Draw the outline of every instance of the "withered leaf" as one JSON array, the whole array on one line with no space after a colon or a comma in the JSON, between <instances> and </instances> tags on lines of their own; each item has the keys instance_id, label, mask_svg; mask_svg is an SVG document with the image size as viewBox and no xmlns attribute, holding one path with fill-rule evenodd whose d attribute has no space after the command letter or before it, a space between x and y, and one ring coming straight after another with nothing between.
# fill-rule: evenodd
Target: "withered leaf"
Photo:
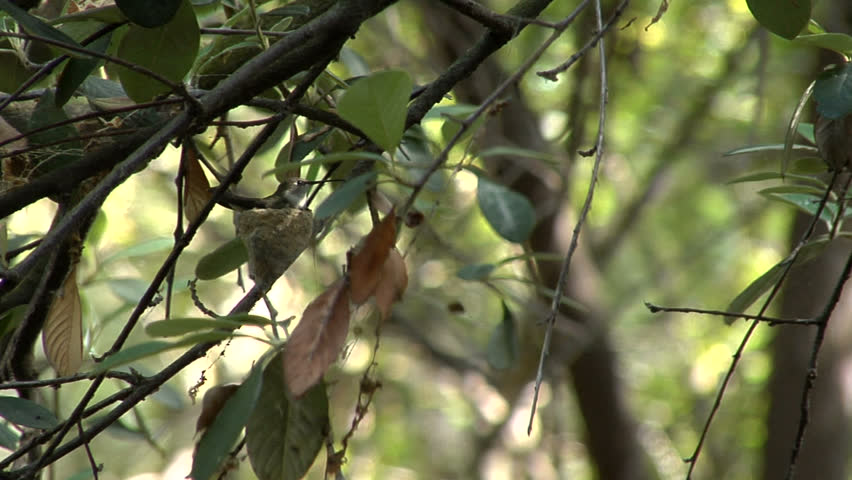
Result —
<instances>
[{"instance_id":1,"label":"withered leaf","mask_svg":"<svg viewBox=\"0 0 852 480\"><path fill-rule=\"evenodd\" d=\"M382 320L386 320L390 313L393 303L399 300L407 287L408 280L406 267L403 259L397 248L392 248L383 266L380 280L375 290L375 299L377 307L381 314Z\"/></svg>"},{"instance_id":2,"label":"withered leaf","mask_svg":"<svg viewBox=\"0 0 852 480\"><path fill-rule=\"evenodd\" d=\"M218 385L211 388L205 393L202 402L202 409L197 420L196 427L196 434L205 429L210 425L224 406L227 400L236 392L240 385L238 384L228 384L224 385Z\"/></svg>"},{"instance_id":3,"label":"withered leaf","mask_svg":"<svg viewBox=\"0 0 852 480\"><path fill-rule=\"evenodd\" d=\"M290 392L297 397L301 395L317 382L336 359L343 347L348 331L350 316L350 299L348 278L343 277L329 287L306 307L301 320L286 343L284 358L285 380Z\"/></svg>"},{"instance_id":4,"label":"withered leaf","mask_svg":"<svg viewBox=\"0 0 852 480\"><path fill-rule=\"evenodd\" d=\"M196 221L203 207L205 206L212 196L210 189L210 185L208 181L194 149L185 145L183 148L183 158L185 169L184 173L185 177L184 186L184 210L186 218L190 222Z\"/></svg>"},{"instance_id":5,"label":"withered leaf","mask_svg":"<svg viewBox=\"0 0 852 480\"><path fill-rule=\"evenodd\" d=\"M82 325L82 311L76 276L76 266L69 273L62 286L54 298L47 316L42 334L43 347L47 358L49 362L59 376L71 375L77 372L82 364L83 356Z\"/></svg>"},{"instance_id":6,"label":"withered leaf","mask_svg":"<svg viewBox=\"0 0 852 480\"><path fill-rule=\"evenodd\" d=\"M384 265L389 253L395 242L396 232L395 212L391 211L379 224L375 225L371 232L365 237L359 250L353 253L350 251L348 270L351 286L351 300L358 305L364 303L374 292L381 278Z\"/></svg>"}]
</instances>

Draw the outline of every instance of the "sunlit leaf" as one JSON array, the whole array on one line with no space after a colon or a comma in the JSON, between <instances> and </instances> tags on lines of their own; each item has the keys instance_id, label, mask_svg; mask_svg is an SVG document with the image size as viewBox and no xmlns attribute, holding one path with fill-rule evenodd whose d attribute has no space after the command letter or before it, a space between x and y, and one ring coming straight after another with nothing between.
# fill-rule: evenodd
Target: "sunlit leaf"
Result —
<instances>
[{"instance_id":1,"label":"sunlit leaf","mask_svg":"<svg viewBox=\"0 0 852 480\"><path fill-rule=\"evenodd\" d=\"M300 396L319 381L328 368L336 359L343 347L348 331L350 317L349 294L349 285L344 277L330 286L319 296L307 306L300 321L285 345L285 380L290 392L296 397Z\"/></svg>"},{"instance_id":2,"label":"sunlit leaf","mask_svg":"<svg viewBox=\"0 0 852 480\"><path fill-rule=\"evenodd\" d=\"M367 191L370 187L374 185L377 174L375 171L370 171L349 180L341 187L336 190L321 204L316 208L315 217L318 221L334 216L349 207L356 199L360 195Z\"/></svg>"},{"instance_id":3,"label":"sunlit leaf","mask_svg":"<svg viewBox=\"0 0 852 480\"><path fill-rule=\"evenodd\" d=\"M772 152L783 152L785 148L785 144L768 144L764 145L757 145L744 147L729 151L723 154L725 156L732 156L746 154ZM817 148L811 145L797 144L792 145L793 151L808 153L816 153L818 152Z\"/></svg>"},{"instance_id":4,"label":"sunlit leaf","mask_svg":"<svg viewBox=\"0 0 852 480\"><path fill-rule=\"evenodd\" d=\"M185 145L183 146L184 174L184 214L189 222L194 222L199 216L201 211L212 197L208 180L199 160L195 149Z\"/></svg>"},{"instance_id":5,"label":"sunlit leaf","mask_svg":"<svg viewBox=\"0 0 852 480\"><path fill-rule=\"evenodd\" d=\"M42 334L43 347L47 358L49 362L59 376L66 376L76 373L79 369L83 360L82 315L81 302L77 283L76 268L72 268L59 291L54 298L47 316Z\"/></svg>"},{"instance_id":6,"label":"sunlit leaf","mask_svg":"<svg viewBox=\"0 0 852 480\"><path fill-rule=\"evenodd\" d=\"M253 469L259 480L299 479L303 477L314 461L324 442L329 423L328 402L325 385L321 382L312 387L300 397L295 399L287 396L284 380L284 356L280 354L270 361L263 373L263 384L259 399L246 426L246 449Z\"/></svg>"},{"instance_id":7,"label":"sunlit leaf","mask_svg":"<svg viewBox=\"0 0 852 480\"><path fill-rule=\"evenodd\" d=\"M248 377L236 391L227 400L221 410L205 431L197 445L193 458L193 464L189 478L196 480L209 480L219 469L235 444L255 407L261 390L262 380L263 364L258 362L252 369Z\"/></svg>"},{"instance_id":8,"label":"sunlit leaf","mask_svg":"<svg viewBox=\"0 0 852 480\"><path fill-rule=\"evenodd\" d=\"M747 4L755 19L764 27L771 32L788 39L793 39L806 27L811 15L811 0L785 1L781 3L776 0L747 0Z\"/></svg>"},{"instance_id":9,"label":"sunlit leaf","mask_svg":"<svg viewBox=\"0 0 852 480\"><path fill-rule=\"evenodd\" d=\"M281 182L288 178L292 172L293 176L299 176L297 170L301 167L301 163L303 159L321 145L331 132L331 128L301 135L287 144L280 150L275 163L275 170L276 179Z\"/></svg>"},{"instance_id":10,"label":"sunlit leaf","mask_svg":"<svg viewBox=\"0 0 852 480\"><path fill-rule=\"evenodd\" d=\"M248 252L244 244L240 238L234 238L218 247L212 252L201 258L196 266L195 273L198 278L202 280L211 280L222 276L238 268L244 263L248 261Z\"/></svg>"},{"instance_id":11,"label":"sunlit leaf","mask_svg":"<svg viewBox=\"0 0 852 480\"><path fill-rule=\"evenodd\" d=\"M818 210L822 200L821 195L817 195L804 193L776 193L764 195L768 198L780 201L792 205L809 214L814 215ZM820 216L821 220L829 224L832 222L836 214L836 205L832 203L827 203L822 209Z\"/></svg>"},{"instance_id":12,"label":"sunlit leaf","mask_svg":"<svg viewBox=\"0 0 852 480\"><path fill-rule=\"evenodd\" d=\"M510 368L516 364L519 354L519 343L514 318L504 301L502 304L503 314L500 324L494 329L489 340L487 348L487 359L489 364L494 368L499 370Z\"/></svg>"},{"instance_id":13,"label":"sunlit leaf","mask_svg":"<svg viewBox=\"0 0 852 480\"><path fill-rule=\"evenodd\" d=\"M483 214L489 223L500 236L512 242L520 243L526 241L535 226L536 214L534 207L526 197L480 175L478 183L477 194L478 203Z\"/></svg>"},{"instance_id":14,"label":"sunlit leaf","mask_svg":"<svg viewBox=\"0 0 852 480\"><path fill-rule=\"evenodd\" d=\"M403 135L407 110L407 106L413 85L410 77L406 71L383 71L359 80L350 86L338 102L338 114L361 130L374 142L386 151L392 151L398 146Z\"/></svg>"},{"instance_id":15,"label":"sunlit leaf","mask_svg":"<svg viewBox=\"0 0 852 480\"><path fill-rule=\"evenodd\" d=\"M381 277L376 287L374 292L376 304L383 320L387 320L389 316L393 304L399 300L406 289L408 284L408 278L405 263L400 253L396 248L392 248L389 253L382 268Z\"/></svg>"},{"instance_id":16,"label":"sunlit leaf","mask_svg":"<svg viewBox=\"0 0 852 480\"><path fill-rule=\"evenodd\" d=\"M99 264L102 266L121 259L140 257L163 251L172 247L174 239L167 237L160 237L151 240L140 242L115 252L102 260Z\"/></svg>"},{"instance_id":17,"label":"sunlit leaf","mask_svg":"<svg viewBox=\"0 0 852 480\"><path fill-rule=\"evenodd\" d=\"M199 47L200 33L195 14L189 1L183 1L174 17L167 24L154 28L148 28L138 25L132 25L122 39L117 53L120 58L146 68L176 83L180 83L193 65ZM149 101L158 95L170 92L170 87L139 72L121 67L118 70L121 83L130 98L139 103Z\"/></svg>"},{"instance_id":18,"label":"sunlit leaf","mask_svg":"<svg viewBox=\"0 0 852 480\"><path fill-rule=\"evenodd\" d=\"M9 396L0 396L0 416L12 423L21 426L42 429L48 429L56 426L59 421L51 411L41 405L27 399Z\"/></svg>"},{"instance_id":19,"label":"sunlit leaf","mask_svg":"<svg viewBox=\"0 0 852 480\"><path fill-rule=\"evenodd\" d=\"M823 48L837 52L844 55L852 55L852 36L841 33L821 33L823 34L801 35L797 37L792 41L797 44L812 46Z\"/></svg>"},{"instance_id":20,"label":"sunlit leaf","mask_svg":"<svg viewBox=\"0 0 852 480\"><path fill-rule=\"evenodd\" d=\"M734 313L743 313L756 301L779 281L785 270L787 262L780 262L756 279L730 303L726 311ZM726 318L725 323L732 324L736 319L734 318Z\"/></svg>"},{"instance_id":21,"label":"sunlit leaf","mask_svg":"<svg viewBox=\"0 0 852 480\"><path fill-rule=\"evenodd\" d=\"M217 318L204 318L196 317L174 318L149 323L145 326L145 330L148 335L155 337L170 337L179 336L203 330L218 329L235 329L245 325L265 326L270 324L269 320L260 316L244 314Z\"/></svg>"},{"instance_id":22,"label":"sunlit leaf","mask_svg":"<svg viewBox=\"0 0 852 480\"><path fill-rule=\"evenodd\" d=\"M157 355L163 352L188 346L203 343L220 341L232 336L232 332L222 331L212 331L189 336L174 342L158 341L150 341L141 343L127 347L108 357L96 365L94 372L99 373L124 365Z\"/></svg>"}]
</instances>

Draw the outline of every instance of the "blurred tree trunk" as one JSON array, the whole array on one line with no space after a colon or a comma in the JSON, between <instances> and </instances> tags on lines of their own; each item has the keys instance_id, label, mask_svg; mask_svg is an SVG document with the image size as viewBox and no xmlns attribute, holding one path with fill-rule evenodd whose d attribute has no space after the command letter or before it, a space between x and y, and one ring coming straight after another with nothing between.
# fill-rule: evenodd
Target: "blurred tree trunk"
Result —
<instances>
[{"instance_id":1,"label":"blurred tree trunk","mask_svg":"<svg viewBox=\"0 0 852 480\"><path fill-rule=\"evenodd\" d=\"M842 298L833 314L818 361L818 373L809 409L809 422L796 470L796 479L812 479L839 480L849 478L849 454L852 443L846 396L843 387L852 344L852 286L847 285ZM789 464L801 410L801 397L815 333L814 327L789 327L777 327L771 346L773 369L769 382L769 406L767 420L767 439L764 449L764 480L784 479ZM822 310L833 289L850 250L848 242L837 239L818 260L793 270L782 291L781 316L804 318L814 316ZM849 33L852 26L852 4L846 0L835 0L818 4L818 9L827 14L814 17L829 19L828 31ZM805 215L798 213L791 236L791 246L795 246L811 220ZM823 50L823 57L812 75L816 76L824 66L839 60L828 57Z\"/></svg>"},{"instance_id":2,"label":"blurred tree trunk","mask_svg":"<svg viewBox=\"0 0 852 480\"><path fill-rule=\"evenodd\" d=\"M638 439L636 422L627 408L617 360L608 331L606 310L601 301L598 285L599 273L587 249L581 248L574 254L565 295L588 307L587 311L565 311L558 322L577 321L591 334L581 346L576 339L561 333L558 324L548 360L549 377L555 384L560 381L552 376L567 372L586 428L585 443L599 478L610 480L638 480L649 478L651 470ZM538 209L538 222L530 241L533 251L566 254L574 219L564 202L567 178L553 178L553 172L537 171L527 163L521 165L515 158L499 158L488 166L506 185L529 198ZM508 145L544 152L549 151L540 131L537 116L527 107L519 89L512 89L498 114L489 118L484 135L479 137L479 144L485 146ZM421 2L428 27L434 32L433 59L444 69L449 59L458 58L482 32L481 27L457 15L448 21L446 9L435 2ZM534 326L543 318L527 318L522 341L520 367L502 379L501 393L514 402L522 388L534 379L544 328ZM458 101L475 104L481 103L509 74L492 58L481 66L473 75L454 90ZM542 283L549 289L556 285L560 266L559 262L543 262L539 268ZM568 158L573 157L577 143L590 140L583 138L583 119L590 112L578 112L579 117L568 147ZM576 33L584 39L591 35L594 19L588 16L578 22L585 22L584 30Z\"/></svg>"}]
</instances>

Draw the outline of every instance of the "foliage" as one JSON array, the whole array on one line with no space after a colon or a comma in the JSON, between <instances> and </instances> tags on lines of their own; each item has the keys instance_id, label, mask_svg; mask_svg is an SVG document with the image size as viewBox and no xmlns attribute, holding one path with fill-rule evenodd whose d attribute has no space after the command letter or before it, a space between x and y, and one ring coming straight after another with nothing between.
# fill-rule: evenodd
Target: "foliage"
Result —
<instances>
[{"instance_id":1,"label":"foliage","mask_svg":"<svg viewBox=\"0 0 852 480\"><path fill-rule=\"evenodd\" d=\"M755 21L790 44L852 54L852 36L825 31L813 19L809 0L785 9L765 0L746 1L753 18L723 7L660 3L644 31L623 18L653 15L650 5L525 0L481 5L446 0L439 23L457 35L429 35L435 7L383 0L65 1L61 10L23 9L0 0L0 91L2 270L0 274L0 379L19 396L0 396L0 446L13 452L0 462L0 478L16 478L71 464L84 475L108 473L122 477L166 468L178 449L193 449L179 475L197 479L221 478L247 461L257 479L321 477L323 445L325 476L396 478L415 471L422 478L487 476L508 462L514 478L550 443L558 454L525 475L546 478L608 467L580 431L574 402L594 430L592 408L612 408L618 397L592 406L568 394L562 374L612 330L636 415L665 445L641 443L627 420L625 430L602 433L613 442L626 438L651 461L635 478L689 471L707 462L706 478L753 477L755 464L731 457L754 458L763 441L754 419L763 414L765 337L750 335L758 325L795 323L766 313L791 268L818 258L843 232L848 194L834 183L846 165L842 133L852 109L852 83L848 62L827 68L802 95L794 116L786 79L773 79L765 96L778 100L765 113L775 127L759 136L785 142L746 146L744 96L738 64L753 37L737 34ZM687 309L751 322L746 333L668 319L652 324L641 308L647 295L692 303L729 303L726 311ZM546 128L546 144L493 141L500 124L510 124L517 103ZM765 241L783 244L789 205L814 219L810 231L788 252L749 256ZM148 444L158 459L131 464L100 440L120 433ZM476 99L467 99L465 79L497 65L508 70ZM722 399L743 408L720 419L742 443L706 434ZM726 37L713 52L696 29L706 14L715 17ZM172 430L197 416L195 437L162 438L150 424ZM437 42L465 41L464 52L439 65ZM200 413L189 410L174 384L186 385L191 399L206 390ZM487 32L473 42L455 19L467 16ZM724 383L708 418L693 407L711 398L718 378ZM64 385L58 404L48 410L41 387ZM751 337L752 347L739 368L745 379L723 394ZM811 97L820 116L813 124L800 120ZM541 247L545 236L563 237L564 252ZM831 304L820 318L798 322L825 330ZM607 310L617 319L608 324L587 320ZM701 153L729 150L725 165ZM762 213L756 222L739 218L748 208ZM756 316L744 313L771 291ZM679 179L654 199L669 174ZM811 51L783 50L785 57L814 55ZM682 471L667 460L688 457ZM675 334L677 346L656 343ZM668 28L677 41L662 44ZM685 311L652 306L655 313ZM42 335L43 353L32 349Z\"/></svg>"}]
</instances>

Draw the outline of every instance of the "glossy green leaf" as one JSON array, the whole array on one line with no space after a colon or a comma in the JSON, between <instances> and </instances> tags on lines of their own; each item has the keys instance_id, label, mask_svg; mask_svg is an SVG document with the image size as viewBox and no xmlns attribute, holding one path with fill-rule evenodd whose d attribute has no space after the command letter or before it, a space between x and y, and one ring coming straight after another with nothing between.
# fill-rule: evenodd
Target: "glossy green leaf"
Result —
<instances>
[{"instance_id":1,"label":"glossy green leaf","mask_svg":"<svg viewBox=\"0 0 852 480\"><path fill-rule=\"evenodd\" d=\"M197 264L195 271L197 278L204 280L211 280L222 276L238 268L248 260L248 253L244 244L237 236L235 238L219 246L212 252L202 257Z\"/></svg>"},{"instance_id":2,"label":"glossy green leaf","mask_svg":"<svg viewBox=\"0 0 852 480\"><path fill-rule=\"evenodd\" d=\"M165 25L174 18L184 0L116 0L115 3L121 11L130 21L143 27L150 28L159 27Z\"/></svg>"},{"instance_id":3,"label":"glossy green leaf","mask_svg":"<svg viewBox=\"0 0 852 480\"><path fill-rule=\"evenodd\" d=\"M492 333L488 343L486 354L488 362L493 368L501 370L513 367L517 362L519 354L519 342L514 318L504 301L502 302L503 314L500 324L496 327Z\"/></svg>"},{"instance_id":4,"label":"glossy green leaf","mask_svg":"<svg viewBox=\"0 0 852 480\"><path fill-rule=\"evenodd\" d=\"M775 152L783 152L785 148L785 144L768 144L766 145L757 145L744 147L729 151L723 154L725 156L733 156L737 155L758 153ZM814 153L818 152L817 148L811 145L795 144L792 147L793 151L808 153Z\"/></svg>"},{"instance_id":5,"label":"glossy green leaf","mask_svg":"<svg viewBox=\"0 0 852 480\"><path fill-rule=\"evenodd\" d=\"M254 315L241 314L237 315L218 318L187 317L183 318L173 318L149 323L144 327L147 334L153 337L170 337L179 336L203 330L220 329L225 329L232 330L240 327L244 325L252 325L263 326L271 324L268 319Z\"/></svg>"},{"instance_id":6,"label":"glossy green leaf","mask_svg":"<svg viewBox=\"0 0 852 480\"><path fill-rule=\"evenodd\" d=\"M804 193L770 193L764 195L768 198L780 201L792 205L809 214L815 215L819 207L823 196ZM836 205L832 203L827 203L822 210L819 218L828 224L831 224L836 214Z\"/></svg>"},{"instance_id":7,"label":"glossy green leaf","mask_svg":"<svg viewBox=\"0 0 852 480\"><path fill-rule=\"evenodd\" d=\"M852 36L841 33L821 33L823 34L801 35L794 39L794 43L798 44L818 47L834 51L847 56L852 54Z\"/></svg>"},{"instance_id":8,"label":"glossy green leaf","mask_svg":"<svg viewBox=\"0 0 852 480\"><path fill-rule=\"evenodd\" d=\"M205 431L197 445L189 478L196 480L207 480L213 478L237 441L256 405L261 391L263 374L263 364L259 361L252 369L248 377L231 397L227 400L215 419Z\"/></svg>"},{"instance_id":9,"label":"glossy green leaf","mask_svg":"<svg viewBox=\"0 0 852 480\"><path fill-rule=\"evenodd\" d=\"M0 0L0 10L6 11L22 27L31 34L76 47L82 48L82 46L66 34L44 22L36 17L31 15L8 0ZM79 55L77 52L72 55Z\"/></svg>"},{"instance_id":10,"label":"glossy green leaf","mask_svg":"<svg viewBox=\"0 0 852 480\"><path fill-rule=\"evenodd\" d=\"M811 15L811 0L747 0L747 4L755 19L764 27L771 32L788 39L793 39L806 27Z\"/></svg>"},{"instance_id":11,"label":"glossy green leaf","mask_svg":"<svg viewBox=\"0 0 852 480\"><path fill-rule=\"evenodd\" d=\"M321 381L296 400L287 396L283 376L283 355L279 354L270 361L263 373L263 385L258 402L246 426L246 449L253 469L259 480L300 479L306 474L323 445L329 423L328 400L325 386Z\"/></svg>"},{"instance_id":12,"label":"glossy green leaf","mask_svg":"<svg viewBox=\"0 0 852 480\"><path fill-rule=\"evenodd\" d=\"M780 179L785 177L777 172L756 172L758 173L747 174L728 181L727 184L732 184L754 182L769 180Z\"/></svg>"},{"instance_id":13,"label":"glossy green leaf","mask_svg":"<svg viewBox=\"0 0 852 480\"><path fill-rule=\"evenodd\" d=\"M469 264L471 265L466 265L459 269L456 275L460 278L466 280L482 280L489 277L496 267L494 264Z\"/></svg>"},{"instance_id":14,"label":"glossy green leaf","mask_svg":"<svg viewBox=\"0 0 852 480\"><path fill-rule=\"evenodd\" d=\"M154 28L146 28L139 25L132 25L124 36L118 49L118 57L150 70L175 83L180 83L194 63L199 47L200 33L195 14L188 0L184 0L174 17L167 24ZM144 74L122 67L118 69L121 83L130 98L139 103L149 101L158 95L170 92L170 87Z\"/></svg>"},{"instance_id":15,"label":"glossy green leaf","mask_svg":"<svg viewBox=\"0 0 852 480\"><path fill-rule=\"evenodd\" d=\"M785 193L808 194L813 195L817 198L821 198L824 193L824 190L813 186L805 185L782 185L762 189L758 193L766 195L767 194L780 194Z\"/></svg>"},{"instance_id":16,"label":"glossy green leaf","mask_svg":"<svg viewBox=\"0 0 852 480\"><path fill-rule=\"evenodd\" d=\"M787 264L786 261L775 265L766 272L756 279L731 302L725 311L733 313L743 313L756 301L764 294L768 291L781 279ZM726 324L732 324L735 318L725 318Z\"/></svg>"},{"instance_id":17,"label":"glossy green leaf","mask_svg":"<svg viewBox=\"0 0 852 480\"><path fill-rule=\"evenodd\" d=\"M145 342L127 347L116 353L108 357L96 365L94 372L99 373L150 357L155 356L163 352L188 346L203 343L220 341L232 336L232 332L218 331L206 332L186 337L176 342L154 341Z\"/></svg>"},{"instance_id":18,"label":"glossy green leaf","mask_svg":"<svg viewBox=\"0 0 852 480\"><path fill-rule=\"evenodd\" d=\"M59 422L53 413L45 407L27 399L9 396L0 396L0 416L12 423L22 426L41 429L48 429L56 426Z\"/></svg>"},{"instance_id":19,"label":"glossy green leaf","mask_svg":"<svg viewBox=\"0 0 852 480\"><path fill-rule=\"evenodd\" d=\"M827 164L822 158L816 157L804 157L796 160L790 170L790 172L799 175L788 175L789 178L795 177L808 176L811 182L825 187L825 183L815 176L827 173L829 169Z\"/></svg>"},{"instance_id":20,"label":"glossy green leaf","mask_svg":"<svg viewBox=\"0 0 852 480\"><path fill-rule=\"evenodd\" d=\"M299 163L309 154L319 147L326 138L331 133L330 129L324 132L313 132L297 137L295 141L289 142L280 150L275 163L275 170L276 178L279 182L283 182L287 176L284 172L299 168L305 164ZM279 170L279 168L287 168L287 170Z\"/></svg>"},{"instance_id":21,"label":"glossy green leaf","mask_svg":"<svg viewBox=\"0 0 852 480\"><path fill-rule=\"evenodd\" d=\"M412 80L406 71L382 71L357 81L348 88L338 102L338 114L361 130L374 142L386 151L393 151L399 144L404 131L407 108L413 85Z\"/></svg>"},{"instance_id":22,"label":"glossy green leaf","mask_svg":"<svg viewBox=\"0 0 852 480\"><path fill-rule=\"evenodd\" d=\"M504 186L489 180L483 176L479 176L477 194L479 206L488 222L500 236L512 242L519 243L524 242L530 235L535 225L536 211L527 198L520 194L511 190Z\"/></svg>"},{"instance_id":23,"label":"glossy green leaf","mask_svg":"<svg viewBox=\"0 0 852 480\"><path fill-rule=\"evenodd\" d=\"M478 153L478 156L482 158L497 156L528 158L550 163L554 160L553 155L533 150L515 147L503 146L498 146L485 149Z\"/></svg>"},{"instance_id":24,"label":"glossy green leaf","mask_svg":"<svg viewBox=\"0 0 852 480\"><path fill-rule=\"evenodd\" d=\"M14 51L6 49L0 49L0 69L3 73L0 77L0 92L11 93L18 89L35 71L22 63L20 58Z\"/></svg>"},{"instance_id":25,"label":"glossy green leaf","mask_svg":"<svg viewBox=\"0 0 852 480\"><path fill-rule=\"evenodd\" d=\"M320 220L332 217L349 207L356 200L358 196L364 194L369 188L375 184L377 174L374 170L360 175L347 181L344 185L335 191L318 206L314 214L315 220Z\"/></svg>"},{"instance_id":26,"label":"glossy green leaf","mask_svg":"<svg viewBox=\"0 0 852 480\"><path fill-rule=\"evenodd\" d=\"M813 96L817 103L817 111L824 117L831 119L836 119L844 117L852 112L852 63L846 63L829 69L820 74L815 82Z\"/></svg>"},{"instance_id":27,"label":"glossy green leaf","mask_svg":"<svg viewBox=\"0 0 852 480\"><path fill-rule=\"evenodd\" d=\"M64 68L59 78L57 85L55 103L59 108L68 102L77 89L86 79L100 64L102 60L95 58L71 58ZM112 32L90 43L86 48L99 53L105 53L109 45L112 38Z\"/></svg>"}]
</instances>

